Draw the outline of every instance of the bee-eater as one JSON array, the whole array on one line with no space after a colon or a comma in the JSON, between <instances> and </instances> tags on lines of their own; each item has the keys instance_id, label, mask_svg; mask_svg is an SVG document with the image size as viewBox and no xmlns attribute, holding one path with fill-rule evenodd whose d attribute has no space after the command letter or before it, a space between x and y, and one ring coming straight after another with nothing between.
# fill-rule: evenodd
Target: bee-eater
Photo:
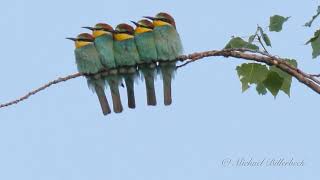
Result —
<instances>
[{"instance_id":1,"label":"bee-eater","mask_svg":"<svg viewBox=\"0 0 320 180\"><path fill-rule=\"evenodd\" d=\"M141 20L137 22L132 21L130 21L136 25L135 32L135 41L139 54L140 58L143 63L144 64L138 65L141 70L144 76L146 88L147 98L147 104L150 105L156 105L156 97L154 83L156 66L155 62L157 61L157 52L154 39L153 30L154 26L153 26L152 22L149 21L145 19L146 20Z\"/></svg>"},{"instance_id":2,"label":"bee-eater","mask_svg":"<svg viewBox=\"0 0 320 180\"><path fill-rule=\"evenodd\" d=\"M91 30L94 37L95 38L94 43L97 50L99 54L102 65L107 69L111 69L110 73L106 76L104 77L107 81L109 85L113 102L113 106L114 112L119 113L123 111L120 94L119 91L119 86L121 79L121 78L117 73L116 64L114 56L113 45L113 29L110 25L103 23L99 23L92 27L82 27Z\"/></svg>"},{"instance_id":3,"label":"bee-eater","mask_svg":"<svg viewBox=\"0 0 320 180\"><path fill-rule=\"evenodd\" d=\"M82 33L77 36L77 38L66 38L75 42L75 47L76 47L74 52L77 66L79 72L87 74L93 74L103 70L103 65L101 64L99 56L97 51L93 43L94 39L95 38L91 35L87 33ZM86 75L87 80L89 87L93 87L93 89L96 93L98 97L102 111L104 115L111 113L111 111L105 94L104 89L105 84L104 82L99 75L93 76L95 75Z\"/></svg>"},{"instance_id":4,"label":"bee-eater","mask_svg":"<svg viewBox=\"0 0 320 180\"><path fill-rule=\"evenodd\" d=\"M181 40L179 35L176 29L175 21L173 17L166 13L161 12L154 17L146 16L144 17L153 20L154 29L153 31L156 45L157 53L157 57L160 62L160 68L163 80L164 94L164 104L169 106L172 102L171 93L171 82L175 69L176 63L176 59L182 54L183 50Z\"/></svg>"},{"instance_id":5,"label":"bee-eater","mask_svg":"<svg viewBox=\"0 0 320 180\"><path fill-rule=\"evenodd\" d=\"M135 108L134 83L134 81L136 77L137 70L136 65L140 63L140 59L136 45L134 39L134 31L133 27L127 24L123 23L124 24L120 24L115 28L114 35L114 54L116 63L118 67L122 67L120 69L120 73L122 73L125 80L126 88L127 86L128 106L130 108Z\"/></svg>"}]
</instances>

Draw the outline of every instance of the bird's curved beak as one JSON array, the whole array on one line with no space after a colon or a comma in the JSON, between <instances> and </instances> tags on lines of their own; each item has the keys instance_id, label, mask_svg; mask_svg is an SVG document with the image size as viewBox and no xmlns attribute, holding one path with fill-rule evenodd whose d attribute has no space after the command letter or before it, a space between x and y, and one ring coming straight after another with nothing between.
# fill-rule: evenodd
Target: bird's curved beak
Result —
<instances>
[{"instance_id":1,"label":"bird's curved beak","mask_svg":"<svg viewBox=\"0 0 320 180\"><path fill-rule=\"evenodd\" d=\"M91 31L96 30L92 27L91 27L85 26L87 27L81 27L83 28L91 30Z\"/></svg>"},{"instance_id":2,"label":"bird's curved beak","mask_svg":"<svg viewBox=\"0 0 320 180\"><path fill-rule=\"evenodd\" d=\"M137 22L133 21L131 21L134 25L138 27L139 25Z\"/></svg>"},{"instance_id":3,"label":"bird's curved beak","mask_svg":"<svg viewBox=\"0 0 320 180\"><path fill-rule=\"evenodd\" d=\"M156 18L155 17L147 16L143 16L143 17L151 20L155 20Z\"/></svg>"},{"instance_id":4,"label":"bird's curved beak","mask_svg":"<svg viewBox=\"0 0 320 180\"><path fill-rule=\"evenodd\" d=\"M70 40L75 41L78 39L76 38L71 38L70 37L66 38L66 39Z\"/></svg>"}]
</instances>

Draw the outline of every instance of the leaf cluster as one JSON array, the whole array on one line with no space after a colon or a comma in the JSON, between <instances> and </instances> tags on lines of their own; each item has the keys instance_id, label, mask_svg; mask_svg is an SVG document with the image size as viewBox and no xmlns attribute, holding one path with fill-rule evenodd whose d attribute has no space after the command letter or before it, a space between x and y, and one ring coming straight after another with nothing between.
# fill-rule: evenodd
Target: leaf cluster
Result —
<instances>
[{"instance_id":1,"label":"leaf cluster","mask_svg":"<svg viewBox=\"0 0 320 180\"><path fill-rule=\"evenodd\" d=\"M244 63L244 64L237 66L236 70L242 85L242 93L249 89L251 85L256 85L256 89L259 95L265 95L268 91L275 97L278 95L279 91L282 91L290 97L290 91L292 80L292 76L283 71L276 67L272 66L268 67L268 66L257 63ZM287 62L296 67L298 66L296 60L286 59Z\"/></svg>"},{"instance_id":2,"label":"leaf cluster","mask_svg":"<svg viewBox=\"0 0 320 180\"><path fill-rule=\"evenodd\" d=\"M276 67L272 66L268 67L268 66L257 63L245 63L237 66L236 70L242 85L242 93L249 89L251 85L256 85L256 89L259 95L265 95L269 91L275 98L280 91L282 91L290 97L290 91L292 80L292 76L283 71ZM263 47L264 52L268 53L266 46L271 48L271 41L267 33L258 25L255 33L249 36L248 41L245 40L240 37L234 37L229 41L225 47L225 49L232 48L245 48L254 50L258 50ZM269 27L269 31L279 32L282 30L284 22L285 22L291 17L284 17L279 15L275 15L270 18ZM297 61L295 60L286 59L287 62L296 67L297 67Z\"/></svg>"}]
</instances>

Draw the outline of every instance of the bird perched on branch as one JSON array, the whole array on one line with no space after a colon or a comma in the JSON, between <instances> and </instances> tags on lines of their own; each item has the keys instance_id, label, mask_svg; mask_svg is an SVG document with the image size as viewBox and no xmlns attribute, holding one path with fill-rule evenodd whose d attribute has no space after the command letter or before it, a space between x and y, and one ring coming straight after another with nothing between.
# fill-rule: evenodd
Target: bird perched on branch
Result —
<instances>
[{"instance_id":1,"label":"bird perched on branch","mask_svg":"<svg viewBox=\"0 0 320 180\"><path fill-rule=\"evenodd\" d=\"M157 52L157 57L160 62L160 68L163 80L164 94L164 104L169 106L172 102L171 91L171 81L174 74L175 69L176 65L176 59L181 55L183 50L181 40L179 35L176 29L175 21L173 17L167 13L161 12L154 17L146 16L144 17L153 21L153 25L155 26L153 31L154 35Z\"/></svg>"},{"instance_id":2,"label":"bird perched on branch","mask_svg":"<svg viewBox=\"0 0 320 180\"><path fill-rule=\"evenodd\" d=\"M133 27L127 24L123 23L124 24L120 24L115 28L114 35L114 54L116 63L118 67L122 67L120 69L120 73L123 75L127 89L128 101L128 107L131 108L135 108L134 82L136 77L137 77L137 70L136 65L141 63L137 48L134 39L134 31Z\"/></svg>"},{"instance_id":3,"label":"bird perched on branch","mask_svg":"<svg viewBox=\"0 0 320 180\"><path fill-rule=\"evenodd\" d=\"M66 38L75 42L75 50L74 50L77 67L79 72L86 74L88 74L86 76L89 87L92 87L93 89L96 93L98 97L102 111L104 115L111 113L111 112L104 90L105 84L103 79L101 79L100 75L91 75L89 74L94 74L99 72L100 71L104 68L102 64L101 63L98 53L93 43L95 38L91 35L87 33L82 33L77 36L77 38Z\"/></svg>"},{"instance_id":4,"label":"bird perched on branch","mask_svg":"<svg viewBox=\"0 0 320 180\"><path fill-rule=\"evenodd\" d=\"M153 26L152 22L149 21L145 19L146 20L141 20L137 22L132 21L130 21L136 25L135 32L135 41L139 54L140 58L143 63L139 67L141 70L144 76L146 88L147 98L147 104L150 105L156 105L156 97L154 83L156 66L157 56L157 52L154 39L153 30L154 26Z\"/></svg>"},{"instance_id":5,"label":"bird perched on branch","mask_svg":"<svg viewBox=\"0 0 320 180\"><path fill-rule=\"evenodd\" d=\"M103 23L99 23L92 27L82 27L87 29L92 30L92 33L95 39L94 42L96 48L99 54L100 58L102 64L105 68L110 70L108 75L104 77L102 73L102 75L109 85L113 102L113 108L114 112L119 113L123 111L123 108L119 91L119 85L121 81L121 77L117 74L116 64L114 56L113 43L113 29L110 25Z\"/></svg>"}]
</instances>

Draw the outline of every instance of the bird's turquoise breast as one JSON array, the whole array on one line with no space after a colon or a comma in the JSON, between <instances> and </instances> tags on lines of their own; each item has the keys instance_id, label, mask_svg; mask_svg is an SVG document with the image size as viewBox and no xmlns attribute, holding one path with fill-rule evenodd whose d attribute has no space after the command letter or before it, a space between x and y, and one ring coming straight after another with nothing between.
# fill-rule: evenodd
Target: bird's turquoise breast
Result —
<instances>
[{"instance_id":1,"label":"bird's turquoise breast","mask_svg":"<svg viewBox=\"0 0 320 180\"><path fill-rule=\"evenodd\" d=\"M114 53L115 59L117 66L132 66L141 63L137 48L135 42L133 38L131 39L129 39L121 41L114 41Z\"/></svg>"},{"instance_id":2,"label":"bird's turquoise breast","mask_svg":"<svg viewBox=\"0 0 320 180\"><path fill-rule=\"evenodd\" d=\"M103 67L100 61L100 59L97 51L94 45L93 44L89 44L80 48L76 48L75 50L75 54L77 67L79 72L84 73L96 73L101 70L103 69Z\"/></svg>"},{"instance_id":3,"label":"bird's turquoise breast","mask_svg":"<svg viewBox=\"0 0 320 180\"><path fill-rule=\"evenodd\" d=\"M157 59L157 52L156 48L155 43L153 32L144 32L146 33L139 34L135 36L135 40L136 44L139 54L141 61L146 63L154 61L158 60Z\"/></svg>"},{"instance_id":4,"label":"bird's turquoise breast","mask_svg":"<svg viewBox=\"0 0 320 180\"><path fill-rule=\"evenodd\" d=\"M161 60L175 60L178 56L182 55L183 50L181 40L179 35L175 28L174 28L170 26L159 26L154 29L154 35L156 44L158 59Z\"/></svg>"},{"instance_id":5,"label":"bird's turquoise breast","mask_svg":"<svg viewBox=\"0 0 320 180\"><path fill-rule=\"evenodd\" d=\"M95 45L100 57L101 62L104 67L109 68L114 68L116 67L115 58L114 60L113 42L113 37L109 35L104 35L97 37L95 40Z\"/></svg>"}]
</instances>

